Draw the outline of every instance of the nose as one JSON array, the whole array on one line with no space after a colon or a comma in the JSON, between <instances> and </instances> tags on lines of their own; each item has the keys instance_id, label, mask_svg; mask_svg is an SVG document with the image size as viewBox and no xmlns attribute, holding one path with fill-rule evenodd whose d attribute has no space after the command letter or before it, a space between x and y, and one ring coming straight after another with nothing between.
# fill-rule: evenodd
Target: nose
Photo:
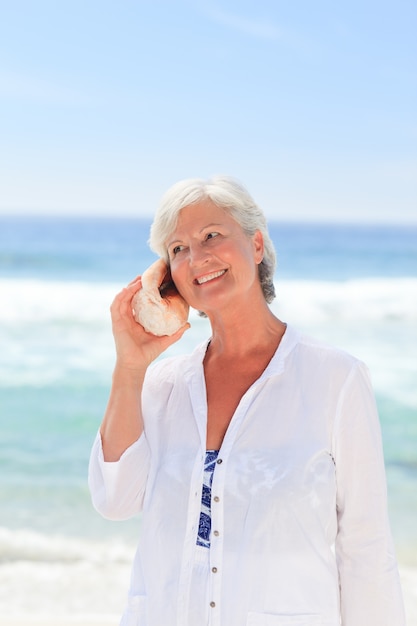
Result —
<instances>
[{"instance_id":1,"label":"nose","mask_svg":"<svg viewBox=\"0 0 417 626\"><path fill-rule=\"evenodd\" d=\"M200 267L207 263L210 259L211 255L199 242L190 246L189 251L189 255L190 265L193 267Z\"/></svg>"}]
</instances>

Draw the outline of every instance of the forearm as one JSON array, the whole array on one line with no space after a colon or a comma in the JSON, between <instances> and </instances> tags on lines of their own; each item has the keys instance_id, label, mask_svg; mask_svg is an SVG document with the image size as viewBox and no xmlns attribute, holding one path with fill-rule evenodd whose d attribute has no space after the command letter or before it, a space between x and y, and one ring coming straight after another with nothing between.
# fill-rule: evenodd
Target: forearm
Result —
<instances>
[{"instance_id":1,"label":"forearm","mask_svg":"<svg viewBox=\"0 0 417 626\"><path fill-rule=\"evenodd\" d=\"M118 461L125 450L138 440L143 431L143 423L141 405L141 394L147 366L140 368L130 368L122 366L117 363L113 375L112 385L108 403L100 430L102 441L104 460L108 462Z\"/></svg>"},{"instance_id":2,"label":"forearm","mask_svg":"<svg viewBox=\"0 0 417 626\"><path fill-rule=\"evenodd\" d=\"M175 333L171 335L156 336L145 331L141 325L135 321L132 310L132 299L135 293L141 289L141 278L139 277L133 281L116 296L111 306L112 326L117 356L116 366L113 375L113 381L107 408L100 430L104 458L106 462L117 462L125 450L138 440L143 431L143 424L141 404L142 389L147 367L157 359L165 350L182 336L190 324L185 324Z\"/></svg>"},{"instance_id":3,"label":"forearm","mask_svg":"<svg viewBox=\"0 0 417 626\"><path fill-rule=\"evenodd\" d=\"M346 626L405 626L405 619L398 571L388 517L386 485L381 433L375 400L366 369L360 365L353 370L345 387L345 393L336 422L334 456L336 464L338 528L335 547L340 579L342 624Z\"/></svg>"}]
</instances>

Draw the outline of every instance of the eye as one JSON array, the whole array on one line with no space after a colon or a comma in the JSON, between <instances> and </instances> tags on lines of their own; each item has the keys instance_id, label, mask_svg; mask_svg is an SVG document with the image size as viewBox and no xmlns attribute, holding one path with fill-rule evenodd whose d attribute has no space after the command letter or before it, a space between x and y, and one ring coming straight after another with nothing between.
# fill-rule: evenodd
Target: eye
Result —
<instances>
[{"instance_id":1,"label":"eye","mask_svg":"<svg viewBox=\"0 0 417 626\"><path fill-rule=\"evenodd\" d=\"M185 246L181 245L177 245L172 248L172 253L174 256L184 249Z\"/></svg>"},{"instance_id":2,"label":"eye","mask_svg":"<svg viewBox=\"0 0 417 626\"><path fill-rule=\"evenodd\" d=\"M212 239L218 236L220 234L217 232L211 232L206 235L206 240Z\"/></svg>"}]
</instances>

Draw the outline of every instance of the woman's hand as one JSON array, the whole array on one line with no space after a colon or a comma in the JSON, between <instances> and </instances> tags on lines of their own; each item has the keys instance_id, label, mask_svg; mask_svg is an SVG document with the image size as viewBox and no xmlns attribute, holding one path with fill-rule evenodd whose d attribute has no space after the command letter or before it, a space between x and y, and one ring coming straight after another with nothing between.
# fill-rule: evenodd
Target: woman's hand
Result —
<instances>
[{"instance_id":1,"label":"woman's hand","mask_svg":"<svg viewBox=\"0 0 417 626\"><path fill-rule=\"evenodd\" d=\"M180 339L185 331L190 327L189 322L172 336L156 336L145 331L143 327L135 321L132 310L132 299L136 292L142 288L141 276L138 276L121 291L115 298L111 306L112 328L115 342L117 357L117 366L134 370L145 368L171 345Z\"/></svg>"},{"instance_id":2,"label":"woman's hand","mask_svg":"<svg viewBox=\"0 0 417 626\"><path fill-rule=\"evenodd\" d=\"M186 329L190 327L188 323L176 333L170 336L156 336L145 331L141 325L135 321L132 309L132 300L135 293L142 288L142 282L140 276L135 279L116 296L111 306L112 328L116 347L117 359L113 374L109 400L100 430L103 453L105 461L112 462L118 461L125 450L141 437L144 428L141 408L141 394L147 367L153 361L172 344L180 339Z\"/></svg>"}]
</instances>

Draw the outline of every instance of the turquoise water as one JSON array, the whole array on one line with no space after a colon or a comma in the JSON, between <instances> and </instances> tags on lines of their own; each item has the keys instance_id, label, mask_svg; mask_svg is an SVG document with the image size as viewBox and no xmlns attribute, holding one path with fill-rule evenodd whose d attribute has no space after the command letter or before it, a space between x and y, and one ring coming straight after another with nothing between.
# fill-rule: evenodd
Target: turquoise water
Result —
<instances>
[{"instance_id":1,"label":"turquoise water","mask_svg":"<svg viewBox=\"0 0 417 626\"><path fill-rule=\"evenodd\" d=\"M108 309L115 293L154 259L146 244L150 223L136 220L0 218L0 482L0 575L6 587L0 599L0 612L13 613L19 600L14 589L16 567L29 590L54 567L74 591L81 608L91 602L93 570L97 566L102 577L107 567L118 573L124 586L140 523L136 519L120 524L102 520L91 508L86 479L89 451L106 404L114 356ZM277 298L272 307L279 317L314 336L344 348L364 360L370 366L379 408L383 433L392 525L400 561L417 565L417 237L417 227L390 227L272 224L271 233L278 251L279 265L276 277ZM192 313L191 329L169 354L190 350L209 334L208 322ZM35 613L41 609L32 598Z\"/></svg>"}]
</instances>

